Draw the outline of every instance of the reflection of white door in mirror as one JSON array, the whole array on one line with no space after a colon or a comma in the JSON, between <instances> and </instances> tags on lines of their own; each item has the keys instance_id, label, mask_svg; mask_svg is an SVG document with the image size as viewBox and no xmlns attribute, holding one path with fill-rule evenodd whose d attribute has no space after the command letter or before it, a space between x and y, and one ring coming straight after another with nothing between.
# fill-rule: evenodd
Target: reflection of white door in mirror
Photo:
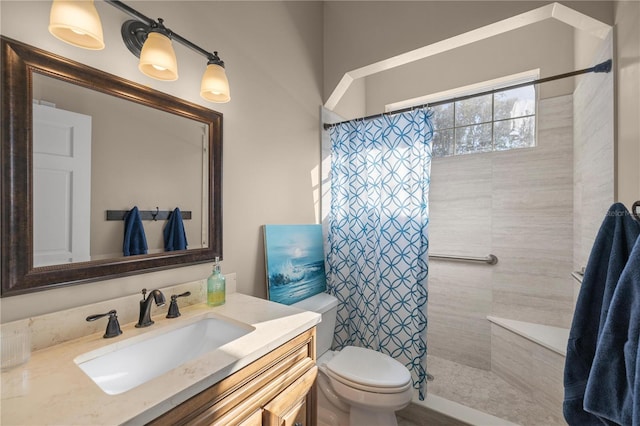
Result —
<instances>
[{"instance_id":1,"label":"reflection of white door in mirror","mask_svg":"<svg viewBox=\"0 0 640 426\"><path fill-rule=\"evenodd\" d=\"M91 194L91 116L76 113L33 103L33 213L34 267L90 260L90 216Z\"/></svg>"}]
</instances>

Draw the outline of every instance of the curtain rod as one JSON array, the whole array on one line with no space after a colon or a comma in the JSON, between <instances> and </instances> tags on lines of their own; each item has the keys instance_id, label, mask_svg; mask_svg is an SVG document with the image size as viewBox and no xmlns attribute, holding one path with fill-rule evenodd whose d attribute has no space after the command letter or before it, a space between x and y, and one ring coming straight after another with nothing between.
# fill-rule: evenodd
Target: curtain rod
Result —
<instances>
[{"instance_id":1,"label":"curtain rod","mask_svg":"<svg viewBox=\"0 0 640 426\"><path fill-rule=\"evenodd\" d=\"M414 109L437 106L443 104L459 101L481 96L514 89L531 85L539 84L593 72L596 73L607 73L611 71L612 67L612 60L610 59L592 67L530 81L500 88L458 97L455 97L435 102L408 107L393 111L381 113L335 123L324 123L323 128L327 130L334 126L358 120L363 120L386 116L410 111Z\"/></svg>"}]
</instances>

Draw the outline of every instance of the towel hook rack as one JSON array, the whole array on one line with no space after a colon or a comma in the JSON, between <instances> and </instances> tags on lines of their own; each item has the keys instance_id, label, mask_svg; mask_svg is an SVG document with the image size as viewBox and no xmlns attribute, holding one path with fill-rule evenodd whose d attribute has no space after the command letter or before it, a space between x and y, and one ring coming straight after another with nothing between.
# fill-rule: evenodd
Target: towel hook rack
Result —
<instances>
[{"instance_id":1,"label":"towel hook rack","mask_svg":"<svg viewBox=\"0 0 640 426\"><path fill-rule=\"evenodd\" d=\"M167 220L172 212L173 211L160 210L156 206L156 211L150 210L141 210L140 215L142 220L151 220L156 221L163 220ZM106 221L122 221L125 217L129 210L106 210ZM192 220L192 211L181 211L182 219L185 220Z\"/></svg>"}]
</instances>

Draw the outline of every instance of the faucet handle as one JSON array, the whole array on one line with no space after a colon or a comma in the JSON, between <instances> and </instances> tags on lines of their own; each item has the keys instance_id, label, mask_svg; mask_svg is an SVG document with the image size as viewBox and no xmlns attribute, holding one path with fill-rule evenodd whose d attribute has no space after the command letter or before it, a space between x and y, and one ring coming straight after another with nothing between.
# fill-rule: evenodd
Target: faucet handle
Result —
<instances>
[{"instance_id":1,"label":"faucet handle","mask_svg":"<svg viewBox=\"0 0 640 426\"><path fill-rule=\"evenodd\" d=\"M109 319L105 333L102 338L110 338L115 337L122 334L116 313L116 310L112 310L108 312L103 314L90 315L86 319L86 321L91 322L103 317L109 315Z\"/></svg>"},{"instance_id":2,"label":"faucet handle","mask_svg":"<svg viewBox=\"0 0 640 426\"><path fill-rule=\"evenodd\" d=\"M170 304L166 318L176 318L180 316L182 314L180 314L177 302L177 298L180 297L185 297L191 295L191 291L188 291L178 295L171 295L171 300Z\"/></svg>"}]
</instances>

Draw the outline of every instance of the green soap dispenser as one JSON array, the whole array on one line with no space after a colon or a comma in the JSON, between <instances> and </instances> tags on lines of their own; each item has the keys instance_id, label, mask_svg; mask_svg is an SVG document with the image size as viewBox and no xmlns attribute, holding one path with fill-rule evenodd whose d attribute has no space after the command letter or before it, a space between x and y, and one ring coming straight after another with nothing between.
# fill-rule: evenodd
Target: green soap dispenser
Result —
<instances>
[{"instance_id":1,"label":"green soap dispenser","mask_svg":"<svg viewBox=\"0 0 640 426\"><path fill-rule=\"evenodd\" d=\"M210 306L218 306L225 303L225 295L226 291L224 274L222 275L219 261L219 257L215 257L214 269L207 281L207 304Z\"/></svg>"}]
</instances>

